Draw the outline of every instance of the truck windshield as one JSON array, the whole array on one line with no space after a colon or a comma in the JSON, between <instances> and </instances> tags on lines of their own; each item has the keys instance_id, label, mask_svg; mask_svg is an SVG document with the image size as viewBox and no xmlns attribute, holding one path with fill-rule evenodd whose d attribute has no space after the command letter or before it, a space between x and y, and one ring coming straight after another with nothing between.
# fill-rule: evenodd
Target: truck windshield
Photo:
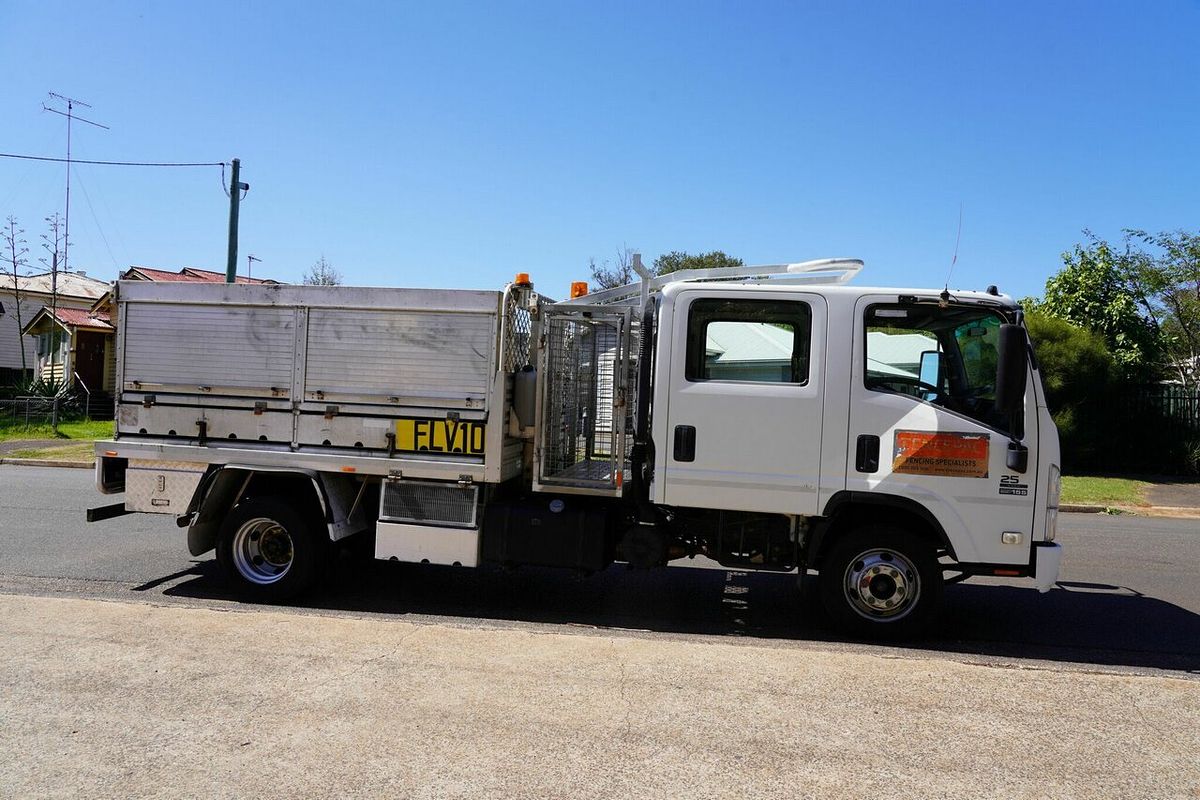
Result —
<instances>
[{"instance_id":1,"label":"truck windshield","mask_svg":"<svg viewBox=\"0 0 1200 800\"><path fill-rule=\"evenodd\" d=\"M994 406L999 333L1003 318L995 311L975 306L897 305L876 305L868 308L865 316L866 336L866 360L865 385L872 390L904 394L972 418L989 427L1008 432L1009 423L1005 415L997 413Z\"/></svg>"}]
</instances>

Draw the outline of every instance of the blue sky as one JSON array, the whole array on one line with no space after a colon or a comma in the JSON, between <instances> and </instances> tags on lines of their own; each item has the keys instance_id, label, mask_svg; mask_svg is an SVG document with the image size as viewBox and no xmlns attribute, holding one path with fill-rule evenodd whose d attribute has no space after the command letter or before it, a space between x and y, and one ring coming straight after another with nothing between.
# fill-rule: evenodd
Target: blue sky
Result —
<instances>
[{"instance_id":1,"label":"blue sky","mask_svg":"<svg viewBox=\"0 0 1200 800\"><path fill-rule=\"evenodd\" d=\"M293 281L323 253L354 284L494 288L522 269L553 297L624 243L651 258L665 251L722 249L755 264L850 255L867 261L860 284L941 286L952 256L960 204L964 230L952 285L977 289L994 282L1013 295L1036 294L1085 226L1108 237L1127 227L1200 229L1200 2L1145 3L420 3L58 3L47 0L1 0L0 64L6 77L0 116L0 152L63 155L65 120L40 109L49 90L86 99L110 132L76 125L75 158L220 162L239 156L251 190L242 207L241 253L259 256L254 273ZM72 191L72 267L106 279L128 265L224 268L227 207L218 169L166 170L76 165ZM63 205L63 166L0 159L0 217L15 213L35 244L45 216Z\"/></svg>"}]
</instances>

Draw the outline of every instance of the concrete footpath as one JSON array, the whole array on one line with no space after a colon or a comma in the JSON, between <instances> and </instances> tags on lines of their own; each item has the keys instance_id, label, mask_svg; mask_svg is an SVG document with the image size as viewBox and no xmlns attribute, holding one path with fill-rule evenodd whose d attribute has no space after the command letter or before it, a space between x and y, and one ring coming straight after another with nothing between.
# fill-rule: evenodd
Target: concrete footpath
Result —
<instances>
[{"instance_id":1,"label":"concrete footpath","mask_svg":"<svg viewBox=\"0 0 1200 800\"><path fill-rule=\"evenodd\" d=\"M0 796L319 797L323 796L546 798L671 797L979 797L1196 798L1200 791L1200 681L1191 678L1075 670L1064 665L988 666L907 655L884 648L871 655L793 647L786 643L644 636L588 630L548 633L278 613L261 609L232 611L0 595Z\"/></svg>"}]
</instances>

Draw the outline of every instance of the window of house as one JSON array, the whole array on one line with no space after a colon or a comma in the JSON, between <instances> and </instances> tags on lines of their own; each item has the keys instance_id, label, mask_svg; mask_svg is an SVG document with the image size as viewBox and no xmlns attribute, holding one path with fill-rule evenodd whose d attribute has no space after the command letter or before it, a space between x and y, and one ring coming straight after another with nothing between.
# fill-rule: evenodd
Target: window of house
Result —
<instances>
[{"instance_id":1,"label":"window of house","mask_svg":"<svg viewBox=\"0 0 1200 800\"><path fill-rule=\"evenodd\" d=\"M688 381L719 380L803 384L808 380L811 332L811 310L806 303L794 301L703 299L692 302L689 311L685 375Z\"/></svg>"}]
</instances>

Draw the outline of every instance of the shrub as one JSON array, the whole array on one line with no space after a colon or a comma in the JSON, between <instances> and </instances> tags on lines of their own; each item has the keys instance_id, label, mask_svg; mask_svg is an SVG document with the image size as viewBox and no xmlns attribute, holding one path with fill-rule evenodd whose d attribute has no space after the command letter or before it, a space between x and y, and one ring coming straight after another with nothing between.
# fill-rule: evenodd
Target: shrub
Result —
<instances>
[{"instance_id":1,"label":"shrub","mask_svg":"<svg viewBox=\"0 0 1200 800\"><path fill-rule=\"evenodd\" d=\"M9 387L9 393L13 396L27 396L47 398L59 397L63 398L73 393L73 389L64 381L50 378L35 378L29 377L16 382Z\"/></svg>"}]
</instances>

